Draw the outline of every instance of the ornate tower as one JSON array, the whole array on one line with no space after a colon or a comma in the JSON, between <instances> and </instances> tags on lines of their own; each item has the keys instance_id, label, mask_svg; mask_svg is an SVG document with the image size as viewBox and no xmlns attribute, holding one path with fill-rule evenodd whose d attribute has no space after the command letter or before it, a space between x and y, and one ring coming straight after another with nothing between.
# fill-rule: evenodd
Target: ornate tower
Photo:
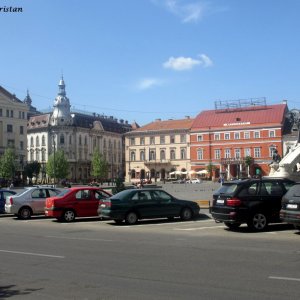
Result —
<instances>
[{"instance_id":1,"label":"ornate tower","mask_svg":"<svg viewBox=\"0 0 300 300\"><path fill-rule=\"evenodd\" d=\"M27 95L24 100L23 102L26 104L27 104L28 107L30 107L32 103L32 100L29 94L28 88L27 90Z\"/></svg>"},{"instance_id":2,"label":"ornate tower","mask_svg":"<svg viewBox=\"0 0 300 300\"><path fill-rule=\"evenodd\" d=\"M70 108L71 106L69 100L66 96L65 85L64 81L63 76L59 82L59 86L58 84L59 90L58 94L55 99L53 107L54 107L51 119L51 124L52 126L57 125L71 125L72 123L72 118L70 112Z\"/></svg>"}]
</instances>

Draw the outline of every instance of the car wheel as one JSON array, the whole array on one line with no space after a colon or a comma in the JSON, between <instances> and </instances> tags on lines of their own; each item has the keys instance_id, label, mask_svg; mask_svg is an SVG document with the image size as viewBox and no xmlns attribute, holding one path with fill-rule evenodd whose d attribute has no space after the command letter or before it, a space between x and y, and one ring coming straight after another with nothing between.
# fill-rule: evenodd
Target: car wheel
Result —
<instances>
[{"instance_id":1,"label":"car wheel","mask_svg":"<svg viewBox=\"0 0 300 300\"><path fill-rule=\"evenodd\" d=\"M125 220L126 224L131 225L133 225L137 223L138 217L136 213L134 212L130 212L126 215Z\"/></svg>"},{"instance_id":2,"label":"car wheel","mask_svg":"<svg viewBox=\"0 0 300 300\"><path fill-rule=\"evenodd\" d=\"M241 223L234 223L224 222L225 226L231 230L234 230L240 227Z\"/></svg>"},{"instance_id":3,"label":"car wheel","mask_svg":"<svg viewBox=\"0 0 300 300\"><path fill-rule=\"evenodd\" d=\"M30 219L32 214L32 212L30 208L28 207L24 207L20 209L18 214L18 218L25 220L26 219Z\"/></svg>"},{"instance_id":4,"label":"car wheel","mask_svg":"<svg viewBox=\"0 0 300 300\"><path fill-rule=\"evenodd\" d=\"M191 209L186 207L187 208L183 208L180 215L181 220L186 221L191 220L193 216L192 210Z\"/></svg>"},{"instance_id":5,"label":"car wheel","mask_svg":"<svg viewBox=\"0 0 300 300\"><path fill-rule=\"evenodd\" d=\"M121 223L122 225L123 220L119 219L114 219L114 221L115 223L120 225Z\"/></svg>"},{"instance_id":6,"label":"car wheel","mask_svg":"<svg viewBox=\"0 0 300 300\"><path fill-rule=\"evenodd\" d=\"M62 218L62 220L66 222L71 222L75 220L75 212L72 210L67 210L63 213Z\"/></svg>"},{"instance_id":7,"label":"car wheel","mask_svg":"<svg viewBox=\"0 0 300 300\"><path fill-rule=\"evenodd\" d=\"M254 214L253 214L251 218L247 223L248 227L252 230L257 231L261 231L265 230L268 224L267 218L264 213L259 212Z\"/></svg>"}]
</instances>

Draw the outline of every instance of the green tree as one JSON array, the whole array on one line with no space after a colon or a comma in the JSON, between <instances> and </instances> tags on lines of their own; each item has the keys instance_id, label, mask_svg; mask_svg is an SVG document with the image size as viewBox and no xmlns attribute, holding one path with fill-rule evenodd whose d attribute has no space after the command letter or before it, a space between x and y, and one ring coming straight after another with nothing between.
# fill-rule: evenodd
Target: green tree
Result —
<instances>
[{"instance_id":1,"label":"green tree","mask_svg":"<svg viewBox=\"0 0 300 300\"><path fill-rule=\"evenodd\" d=\"M247 167L247 171L249 177L250 174L250 166L253 162L253 158L250 156L246 156L245 159L245 164Z\"/></svg>"},{"instance_id":2,"label":"green tree","mask_svg":"<svg viewBox=\"0 0 300 300\"><path fill-rule=\"evenodd\" d=\"M207 166L207 170L209 174L209 177L211 180L212 176L212 172L216 169L216 165L215 167L212 163L209 163Z\"/></svg>"},{"instance_id":3,"label":"green tree","mask_svg":"<svg viewBox=\"0 0 300 300\"><path fill-rule=\"evenodd\" d=\"M54 184L56 181L56 179L62 179L67 178L67 177L69 173L69 164L67 160L64 155L64 152L61 150L59 150L54 153L53 153L49 156L48 161L46 165L46 171L47 175L51 178L53 178Z\"/></svg>"},{"instance_id":4,"label":"green tree","mask_svg":"<svg viewBox=\"0 0 300 300\"><path fill-rule=\"evenodd\" d=\"M100 180L101 184L108 176L108 169L109 167L107 162L104 158L99 152L98 150L95 150L92 157L91 168L91 174L95 179Z\"/></svg>"},{"instance_id":5,"label":"green tree","mask_svg":"<svg viewBox=\"0 0 300 300\"><path fill-rule=\"evenodd\" d=\"M14 176L16 168L15 159L15 154L13 150L11 149L6 149L3 155L0 159L0 177L1 177L8 180L10 179L12 180Z\"/></svg>"},{"instance_id":6,"label":"green tree","mask_svg":"<svg viewBox=\"0 0 300 300\"><path fill-rule=\"evenodd\" d=\"M30 162L25 165L24 170L25 175L29 178L29 182L31 185L32 181L32 179L35 175L37 181L37 178L40 172L41 166L39 162L37 161L32 161L34 162Z\"/></svg>"}]
</instances>

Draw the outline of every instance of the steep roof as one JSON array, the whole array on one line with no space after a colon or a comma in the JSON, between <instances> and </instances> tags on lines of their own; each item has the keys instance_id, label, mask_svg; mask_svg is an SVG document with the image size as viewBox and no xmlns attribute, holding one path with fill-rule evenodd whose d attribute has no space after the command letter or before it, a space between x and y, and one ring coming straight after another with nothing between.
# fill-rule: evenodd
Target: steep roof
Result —
<instances>
[{"instance_id":1,"label":"steep roof","mask_svg":"<svg viewBox=\"0 0 300 300\"><path fill-rule=\"evenodd\" d=\"M50 114L43 114L41 115L31 116L28 121L27 129L45 128L48 127L50 120Z\"/></svg>"},{"instance_id":2,"label":"steep roof","mask_svg":"<svg viewBox=\"0 0 300 300\"><path fill-rule=\"evenodd\" d=\"M258 126L263 124L276 125L283 125L284 121L284 117L287 110L287 104L278 104L276 105L270 105L253 107L249 107L241 109L221 110L211 110L203 111L197 115L192 126L191 131L195 131L201 129L208 128L219 129L223 129L242 126L245 127L252 127Z\"/></svg>"},{"instance_id":3,"label":"steep roof","mask_svg":"<svg viewBox=\"0 0 300 300\"><path fill-rule=\"evenodd\" d=\"M169 120L163 121L159 119L137 129L132 131L133 134L139 132L158 131L178 130L190 129L193 123L194 119L188 118L184 119L174 120Z\"/></svg>"},{"instance_id":4,"label":"steep roof","mask_svg":"<svg viewBox=\"0 0 300 300\"><path fill-rule=\"evenodd\" d=\"M17 98L15 94L11 94L11 93L1 86L0 87L0 92L3 94L12 101L20 103L23 103L24 104L21 100Z\"/></svg>"}]
</instances>

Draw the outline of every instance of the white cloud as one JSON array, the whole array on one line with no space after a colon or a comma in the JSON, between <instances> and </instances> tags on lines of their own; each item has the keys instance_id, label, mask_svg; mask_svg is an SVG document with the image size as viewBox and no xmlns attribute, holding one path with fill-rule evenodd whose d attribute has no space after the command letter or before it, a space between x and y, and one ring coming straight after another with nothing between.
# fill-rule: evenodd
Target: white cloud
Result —
<instances>
[{"instance_id":1,"label":"white cloud","mask_svg":"<svg viewBox=\"0 0 300 300\"><path fill-rule=\"evenodd\" d=\"M164 0L164 4L167 10L181 19L182 22L187 23L191 22L195 22L195 23L202 19L206 11L208 6L205 2L201 1L195 2L191 2L187 4L182 4L182 1L178 0Z\"/></svg>"},{"instance_id":2,"label":"white cloud","mask_svg":"<svg viewBox=\"0 0 300 300\"><path fill-rule=\"evenodd\" d=\"M208 56L204 54L199 54L199 59L195 59L188 57L180 57L174 58L176 57L170 57L167 61L163 63L163 67L165 68L174 70L179 71L190 70L195 67L197 66L208 67L213 65L212 61Z\"/></svg>"},{"instance_id":3,"label":"white cloud","mask_svg":"<svg viewBox=\"0 0 300 300\"><path fill-rule=\"evenodd\" d=\"M163 82L161 79L153 78L144 78L139 81L137 85L137 89L142 90L150 89L151 88L156 86L160 86L164 83Z\"/></svg>"}]
</instances>

